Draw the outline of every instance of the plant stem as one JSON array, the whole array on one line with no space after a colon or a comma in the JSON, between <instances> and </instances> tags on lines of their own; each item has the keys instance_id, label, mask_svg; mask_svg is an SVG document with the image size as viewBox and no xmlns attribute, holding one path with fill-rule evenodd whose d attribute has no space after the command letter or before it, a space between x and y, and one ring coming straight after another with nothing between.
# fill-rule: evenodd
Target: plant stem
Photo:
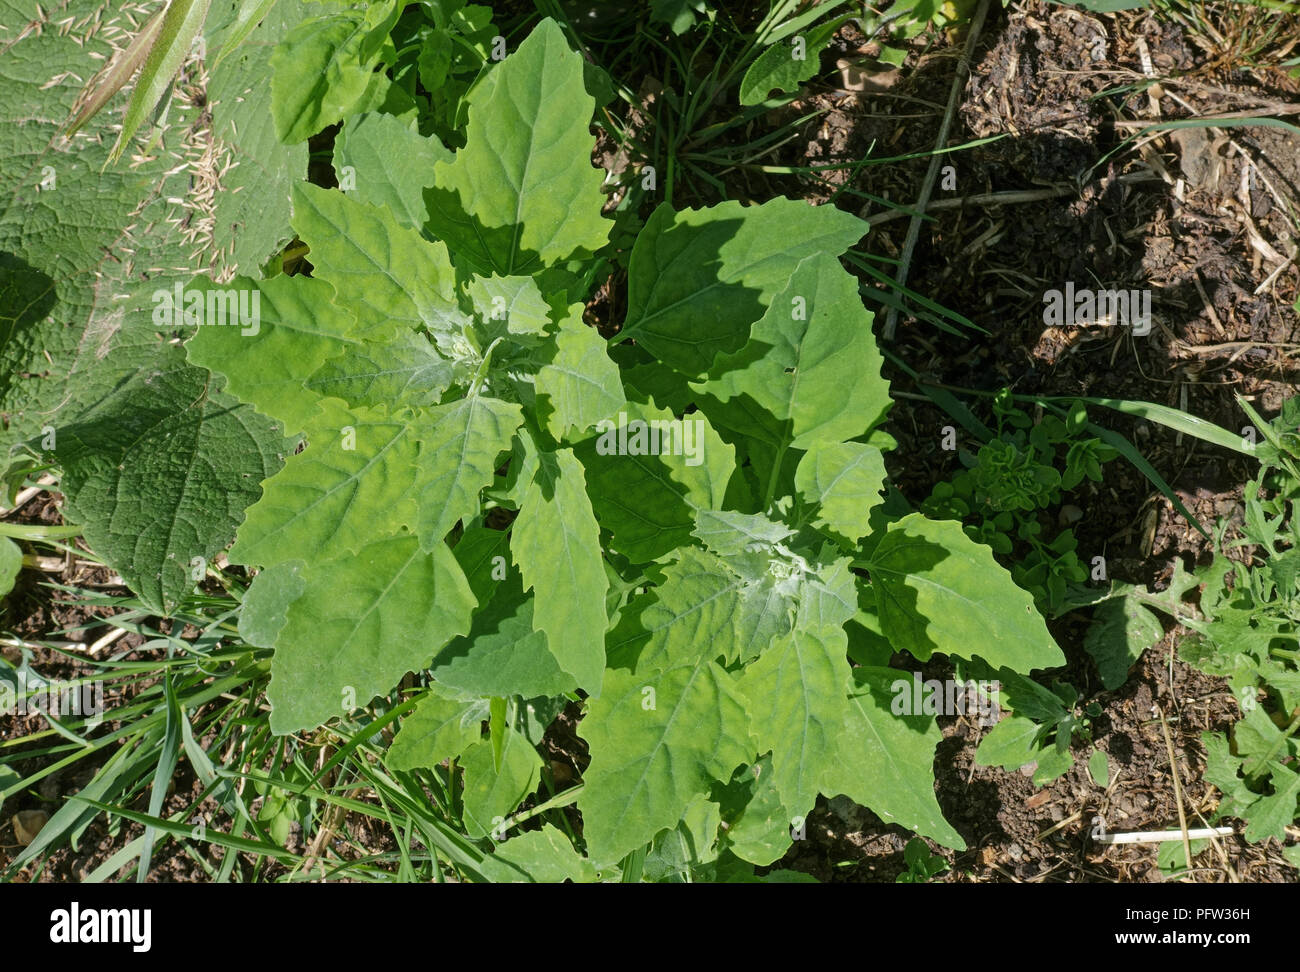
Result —
<instances>
[{"instance_id":1,"label":"plant stem","mask_svg":"<svg viewBox=\"0 0 1300 972\"><path fill-rule=\"evenodd\" d=\"M584 784L580 783L565 790L548 800L526 811L508 818L501 825L502 831L512 828L550 810L560 808L574 803L584 788Z\"/></svg>"},{"instance_id":2,"label":"plant stem","mask_svg":"<svg viewBox=\"0 0 1300 972\"><path fill-rule=\"evenodd\" d=\"M765 512L769 512L775 493L783 460L789 445L788 441L783 443L776 453L773 466L765 492L762 508Z\"/></svg>"},{"instance_id":3,"label":"plant stem","mask_svg":"<svg viewBox=\"0 0 1300 972\"><path fill-rule=\"evenodd\" d=\"M80 536L84 529L80 526L54 526L42 524L13 524L0 522L0 535L17 539L30 540L39 540L68 538Z\"/></svg>"}]
</instances>

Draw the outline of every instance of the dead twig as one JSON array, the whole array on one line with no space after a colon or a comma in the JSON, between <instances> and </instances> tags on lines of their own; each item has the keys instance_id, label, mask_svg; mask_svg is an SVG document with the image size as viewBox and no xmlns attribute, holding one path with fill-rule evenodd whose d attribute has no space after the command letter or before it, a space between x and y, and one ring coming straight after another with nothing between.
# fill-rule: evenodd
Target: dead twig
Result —
<instances>
[{"instance_id":1,"label":"dead twig","mask_svg":"<svg viewBox=\"0 0 1300 972\"><path fill-rule=\"evenodd\" d=\"M966 206L990 207L1030 203L1073 195L1079 191L1074 186L1063 186L1058 188L1031 190L1008 190L930 201L923 212L930 212L960 208ZM913 209L898 209L879 213L868 217L867 222L874 226L908 216L915 216L917 211ZM1146 172L1136 172L1119 176L1115 181L1126 184L1155 181L1160 181L1159 176Z\"/></svg>"}]
</instances>

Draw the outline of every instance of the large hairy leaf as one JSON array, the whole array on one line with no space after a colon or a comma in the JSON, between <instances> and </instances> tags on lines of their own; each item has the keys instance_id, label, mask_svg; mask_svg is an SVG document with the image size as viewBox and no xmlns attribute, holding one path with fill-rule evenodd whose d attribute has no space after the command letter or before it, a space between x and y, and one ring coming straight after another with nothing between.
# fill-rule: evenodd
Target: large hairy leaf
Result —
<instances>
[{"instance_id":1,"label":"large hairy leaf","mask_svg":"<svg viewBox=\"0 0 1300 972\"><path fill-rule=\"evenodd\" d=\"M223 264L250 276L293 235L288 224L290 187L306 174L308 153L306 144L285 145L278 139L268 106L265 82L276 43L311 10L304 4L273 3L230 55L211 66L205 98L211 113L212 154L202 171L205 179L215 173L220 183L212 196L212 236L210 248L219 258L206 264L216 270ZM208 50L215 51L238 30L237 10L244 5L233 0L214 0L205 29Z\"/></svg>"},{"instance_id":2,"label":"large hairy leaf","mask_svg":"<svg viewBox=\"0 0 1300 972\"><path fill-rule=\"evenodd\" d=\"M200 84L173 92L165 128L149 132L157 150L110 166L111 126L123 122L120 98L66 142L60 132L82 86L113 52L106 38L125 38L136 28L124 13L86 0L71 0L55 12L16 3L0 3L5 38L0 67L0 288L0 466L16 443L27 441L64 465L69 517L85 521L87 539L156 612L169 613L193 585L195 573L229 541L263 478L275 470L285 446L274 423L224 395L202 370L187 368L169 339L182 332L179 320L155 320L156 296L188 280L192 267L228 273L241 261L256 262L275 244L269 234L250 236L247 246L235 246L230 230L240 220L232 200L253 168L265 184L284 180L304 157L267 149L256 126L236 132L229 123L241 81L237 62L212 73L206 92ZM272 224L288 207L278 199L261 216ZM265 28L272 36L283 24L277 20ZM205 191L191 192L197 178Z\"/></svg>"},{"instance_id":3,"label":"large hairy leaf","mask_svg":"<svg viewBox=\"0 0 1300 972\"><path fill-rule=\"evenodd\" d=\"M65 515L71 522L84 524L88 544L118 566L124 580L154 610L166 614L206 575L206 565L227 543L231 527L241 521L245 509L258 497L260 483L278 469L288 450L284 438L251 408L210 389L210 375L186 364L178 348L147 378L138 378L57 432L56 456L64 469Z\"/></svg>"}]
</instances>

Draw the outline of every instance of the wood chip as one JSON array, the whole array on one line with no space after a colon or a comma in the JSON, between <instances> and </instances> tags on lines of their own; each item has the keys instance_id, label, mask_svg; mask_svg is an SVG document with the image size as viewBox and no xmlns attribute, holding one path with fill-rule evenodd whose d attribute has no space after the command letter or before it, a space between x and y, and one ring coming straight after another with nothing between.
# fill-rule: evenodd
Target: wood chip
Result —
<instances>
[{"instance_id":1,"label":"wood chip","mask_svg":"<svg viewBox=\"0 0 1300 972\"><path fill-rule=\"evenodd\" d=\"M1024 802L1027 809L1037 809L1047 803L1052 799L1052 793L1047 789L1033 795Z\"/></svg>"}]
</instances>

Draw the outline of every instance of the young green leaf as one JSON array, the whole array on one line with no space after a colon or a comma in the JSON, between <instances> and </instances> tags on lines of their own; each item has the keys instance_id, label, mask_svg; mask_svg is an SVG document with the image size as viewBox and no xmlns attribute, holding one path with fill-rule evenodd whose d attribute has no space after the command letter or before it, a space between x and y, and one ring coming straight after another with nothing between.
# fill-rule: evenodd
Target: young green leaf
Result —
<instances>
[{"instance_id":1,"label":"young green leaf","mask_svg":"<svg viewBox=\"0 0 1300 972\"><path fill-rule=\"evenodd\" d=\"M1109 761L1106 753L1099 749L1095 749L1089 759L1088 766L1090 775L1097 786L1104 789L1109 785Z\"/></svg>"},{"instance_id":2,"label":"young green leaf","mask_svg":"<svg viewBox=\"0 0 1300 972\"><path fill-rule=\"evenodd\" d=\"M781 197L753 207L729 201L706 209L676 212L665 203L656 209L637 238L629 264L629 311L620 336L634 339L659 360L692 378L708 372L718 354L738 352L748 340L750 325L764 315L790 281L791 268L806 257L817 254L835 256L857 242L867 230L865 222L832 207L813 208ZM793 308L788 304L773 313L788 315ZM701 329L700 321L709 321L708 329ZM858 300L857 313L866 314Z\"/></svg>"},{"instance_id":3,"label":"young green leaf","mask_svg":"<svg viewBox=\"0 0 1300 972\"><path fill-rule=\"evenodd\" d=\"M833 771L842 747L842 734L849 715L846 693L851 677L846 651L847 641L841 628L808 629L800 627L776 639L746 670L738 685L747 700L751 735L760 751L771 750L774 783L784 805L794 816L810 812L825 777Z\"/></svg>"},{"instance_id":4,"label":"young green leaf","mask_svg":"<svg viewBox=\"0 0 1300 972\"><path fill-rule=\"evenodd\" d=\"M848 694L848 709L837 757L826 768L820 791L827 795L842 794L870 809L887 822L896 822L949 847L960 850L966 846L960 835L944 819L934 792L933 764L937 745L943 736L931 715L894 713L893 700L898 696L892 687L902 673L892 668L854 667Z\"/></svg>"},{"instance_id":5,"label":"young green leaf","mask_svg":"<svg viewBox=\"0 0 1300 972\"><path fill-rule=\"evenodd\" d=\"M424 228L428 216L423 194L437 163L450 160L453 154L434 136L423 136L390 114L368 113L347 119L335 142L334 165L341 186L353 186L344 190L366 204L386 207L402 226L419 231Z\"/></svg>"},{"instance_id":6,"label":"young green leaf","mask_svg":"<svg viewBox=\"0 0 1300 972\"><path fill-rule=\"evenodd\" d=\"M595 141L588 129L595 103L584 89L581 56L571 51L561 29L549 18L543 20L513 54L487 74L469 95L467 142L451 162L438 162L425 195L431 231L448 244L464 267L479 274L526 275L581 253L593 253L605 245L611 223L601 216L601 174L587 164Z\"/></svg>"},{"instance_id":7,"label":"young green leaf","mask_svg":"<svg viewBox=\"0 0 1300 972\"><path fill-rule=\"evenodd\" d=\"M475 600L455 559L445 544L425 553L414 537L391 537L374 541L354 552L321 563L309 559L302 572L306 591L288 607L287 620L277 640L268 695L272 705L271 726L277 734L313 728L389 692L404 674L426 667L436 652L453 638L468 633Z\"/></svg>"},{"instance_id":8,"label":"young green leaf","mask_svg":"<svg viewBox=\"0 0 1300 972\"><path fill-rule=\"evenodd\" d=\"M357 345L355 314L331 302L335 291L326 283L308 278L282 276L257 282L238 276L224 289L200 279L193 288L205 296L210 289L237 293L237 301L247 292L250 305L255 292L259 317L257 334L243 334L244 328L224 326L200 326L185 347L192 363L226 375L226 389L264 414L281 421L287 434L300 434L315 415L320 394L306 388L307 381L325 366L328 360Z\"/></svg>"},{"instance_id":9,"label":"young green leaf","mask_svg":"<svg viewBox=\"0 0 1300 972\"><path fill-rule=\"evenodd\" d=\"M21 548L11 539L7 537L0 537L0 599L10 593L21 570L23 557Z\"/></svg>"},{"instance_id":10,"label":"young green leaf","mask_svg":"<svg viewBox=\"0 0 1300 972\"><path fill-rule=\"evenodd\" d=\"M273 648L281 630L286 622L289 605L303 595L306 583L302 577L303 561L287 561L261 571L256 575L243 598L238 625L239 636L249 644L264 648Z\"/></svg>"},{"instance_id":11,"label":"young green leaf","mask_svg":"<svg viewBox=\"0 0 1300 972\"><path fill-rule=\"evenodd\" d=\"M868 567L877 596L882 630L898 649L910 651L918 660L927 660L934 651L966 658L978 656L996 667L1007 666L1018 672L1057 667L1066 661L1052 638L1029 593L1016 586L993 559L991 550L970 540L955 521L928 521L919 514L912 514L891 525L870 559Z\"/></svg>"},{"instance_id":12,"label":"young green leaf","mask_svg":"<svg viewBox=\"0 0 1300 972\"><path fill-rule=\"evenodd\" d=\"M614 415L627 404L617 367L607 354L605 341L596 330L582 322L582 305L575 305L561 318L556 335L557 350L553 358L536 375L536 391L540 400L539 411L546 419L548 429L557 440L566 438L571 431L583 432L602 420Z\"/></svg>"},{"instance_id":13,"label":"young green leaf","mask_svg":"<svg viewBox=\"0 0 1300 972\"><path fill-rule=\"evenodd\" d=\"M884 502L883 492L887 475L883 455L878 448L858 442L814 442L801 459L795 475L795 485L808 505L819 507L815 525L854 543L871 532L870 516L872 511Z\"/></svg>"},{"instance_id":14,"label":"young green leaf","mask_svg":"<svg viewBox=\"0 0 1300 972\"><path fill-rule=\"evenodd\" d=\"M279 138L286 143L299 143L340 120L366 95L382 45L404 5L387 0L363 10L340 11L304 21L292 30L277 47L271 59L271 111Z\"/></svg>"},{"instance_id":15,"label":"young green leaf","mask_svg":"<svg viewBox=\"0 0 1300 972\"><path fill-rule=\"evenodd\" d=\"M387 341L368 341L350 346L321 365L304 383L307 389L320 396L340 398L352 406L376 407L435 406L452 382L455 372L454 363L442 356L427 338L416 332L403 331Z\"/></svg>"},{"instance_id":16,"label":"young green leaf","mask_svg":"<svg viewBox=\"0 0 1300 972\"><path fill-rule=\"evenodd\" d=\"M715 555L688 546L682 550L677 561L664 570L664 581L625 610L608 639L608 654L610 666L630 668L638 672L660 671L679 664L694 663L700 656L734 658L744 650L737 628L741 602L749 582Z\"/></svg>"},{"instance_id":17,"label":"young green leaf","mask_svg":"<svg viewBox=\"0 0 1300 972\"><path fill-rule=\"evenodd\" d=\"M478 704L450 697L433 687L405 718L389 749L385 762L391 770L405 771L434 767L445 760L457 758L481 739L481 716Z\"/></svg>"},{"instance_id":18,"label":"young green leaf","mask_svg":"<svg viewBox=\"0 0 1300 972\"><path fill-rule=\"evenodd\" d=\"M703 655L694 662L649 675L610 671L601 698L591 703L578 732L588 743L592 758L577 805L585 817L584 836L593 862L613 862L646 843L662 829L675 826L692 800L709 792L712 780L729 778L732 771L753 754L744 699L737 689L733 677Z\"/></svg>"},{"instance_id":19,"label":"young green leaf","mask_svg":"<svg viewBox=\"0 0 1300 972\"><path fill-rule=\"evenodd\" d=\"M731 409L710 409L710 399L735 406L742 398L747 409L756 405L788 427L784 440L802 451L817 442L840 442L866 433L883 419L891 403L887 383L880 376L881 359L871 335L871 315L863 307L856 280L830 255L813 255L801 261L753 328L747 345L734 354L721 354L715 361L708 380L691 386L708 397L702 407L717 423L726 425Z\"/></svg>"},{"instance_id":20,"label":"young green leaf","mask_svg":"<svg viewBox=\"0 0 1300 972\"><path fill-rule=\"evenodd\" d=\"M1160 640L1164 631L1159 619L1136 598L1127 596L1104 602L1097 610L1094 621L1084 635L1084 648L1092 655L1105 688L1111 690L1119 687L1127 680L1129 671L1144 651Z\"/></svg>"},{"instance_id":21,"label":"young green leaf","mask_svg":"<svg viewBox=\"0 0 1300 972\"><path fill-rule=\"evenodd\" d=\"M359 303L358 336L388 337L398 321L411 327L429 325L447 313L459 313L454 300L454 272L445 246L440 242L431 243L414 230L400 224L391 211L351 199L344 193L301 183L296 185L293 198L294 226L310 247L315 276L332 284L336 291Z\"/></svg>"},{"instance_id":22,"label":"young green leaf","mask_svg":"<svg viewBox=\"0 0 1300 972\"><path fill-rule=\"evenodd\" d=\"M593 507L602 527L613 534L613 547L637 564L649 562L690 542L698 511L723 507L727 487L735 468L735 448L721 439L703 415L696 413L677 418L671 411L630 400L615 419L598 424L596 433L574 444L574 450L585 470ZM637 440L639 429L644 437L655 433L661 443L656 455ZM625 451L620 444L620 435L628 447Z\"/></svg>"},{"instance_id":23,"label":"young green leaf","mask_svg":"<svg viewBox=\"0 0 1300 972\"><path fill-rule=\"evenodd\" d=\"M493 856L517 867L533 881L539 883L560 883L567 880L576 883L590 883L599 879L600 873L587 858L582 857L574 848L571 842L554 825L546 824L540 830L511 834L507 840L497 846Z\"/></svg>"},{"instance_id":24,"label":"young green leaf","mask_svg":"<svg viewBox=\"0 0 1300 972\"><path fill-rule=\"evenodd\" d=\"M604 636L608 623L603 600L608 583L603 567L598 527L588 498L582 466L569 449L542 454L537 472L523 493L520 513L514 524L511 545L513 560L519 566L526 587L535 591L534 624L547 635L548 646L564 671L575 677L580 687L595 697L600 694L605 664Z\"/></svg>"},{"instance_id":25,"label":"young green leaf","mask_svg":"<svg viewBox=\"0 0 1300 972\"><path fill-rule=\"evenodd\" d=\"M574 677L563 672L550 650L545 633L534 629L533 619L535 600L525 597L516 572L511 572L510 579L501 582L488 603L475 614L471 629L466 636L452 640L433 660L430 673L441 684L460 693L483 697L519 697L556 696L574 691L578 687Z\"/></svg>"},{"instance_id":26,"label":"young green leaf","mask_svg":"<svg viewBox=\"0 0 1300 972\"><path fill-rule=\"evenodd\" d=\"M491 740L482 740L467 750L460 760L465 772L464 819L469 835L473 837L485 837L530 794L538 787L541 777L542 762L537 752L523 735L511 729L507 730L499 767L495 762Z\"/></svg>"},{"instance_id":27,"label":"young green leaf","mask_svg":"<svg viewBox=\"0 0 1300 972\"><path fill-rule=\"evenodd\" d=\"M262 497L249 511L229 556L234 563L268 566L288 560L317 560L335 553L355 552L376 536L394 535L403 527L412 527L417 521L415 496L432 475L419 465L415 430L405 421L371 408L348 409L336 399L321 399L318 411L307 427L307 449L289 458L281 472L265 484Z\"/></svg>"},{"instance_id":28,"label":"young green leaf","mask_svg":"<svg viewBox=\"0 0 1300 972\"><path fill-rule=\"evenodd\" d=\"M819 26L805 34L797 34L788 42L779 41L766 48L750 65L741 82L739 94L740 104L747 106L759 104L766 100L773 89L786 93L794 92L802 82L818 73L821 53L839 25L838 21Z\"/></svg>"},{"instance_id":29,"label":"young green leaf","mask_svg":"<svg viewBox=\"0 0 1300 972\"><path fill-rule=\"evenodd\" d=\"M478 513L480 491L492 483L500 454L509 451L514 434L523 420L521 406L476 394L428 410L421 418L415 433L420 443L420 463L423 470L417 529L426 547L441 543L448 531L459 521Z\"/></svg>"}]
</instances>

